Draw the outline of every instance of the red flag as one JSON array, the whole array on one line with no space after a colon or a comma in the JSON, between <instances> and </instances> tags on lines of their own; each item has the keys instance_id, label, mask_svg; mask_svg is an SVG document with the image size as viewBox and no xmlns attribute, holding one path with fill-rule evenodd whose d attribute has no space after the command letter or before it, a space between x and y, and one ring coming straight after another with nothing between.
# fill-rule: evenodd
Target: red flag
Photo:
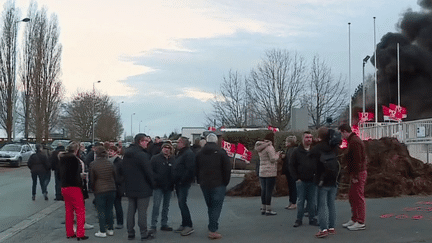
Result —
<instances>
[{"instance_id":1,"label":"red flag","mask_svg":"<svg viewBox=\"0 0 432 243\"><path fill-rule=\"evenodd\" d=\"M275 127L269 126L268 125L268 130L270 130L274 132L274 133L279 131L279 129Z\"/></svg>"},{"instance_id":2,"label":"red flag","mask_svg":"<svg viewBox=\"0 0 432 243\"><path fill-rule=\"evenodd\" d=\"M233 157L236 152L236 147L235 145L230 143L223 140L222 139L222 144L221 144L223 149L225 150L228 155L228 156Z\"/></svg>"},{"instance_id":3,"label":"red flag","mask_svg":"<svg viewBox=\"0 0 432 243\"><path fill-rule=\"evenodd\" d=\"M391 112L389 108L383 105L382 104L383 112L384 120L390 120L391 118Z\"/></svg>"},{"instance_id":4,"label":"red flag","mask_svg":"<svg viewBox=\"0 0 432 243\"><path fill-rule=\"evenodd\" d=\"M407 117L407 112L406 108L393 104L390 103L389 106L390 109L393 110L395 115L394 116L395 120L399 121L400 120Z\"/></svg>"},{"instance_id":5,"label":"red flag","mask_svg":"<svg viewBox=\"0 0 432 243\"><path fill-rule=\"evenodd\" d=\"M237 149L236 153L240 155L242 159L248 162L250 162L252 155L252 153L248 150L246 148L243 144L239 143L237 145Z\"/></svg>"},{"instance_id":6,"label":"red flag","mask_svg":"<svg viewBox=\"0 0 432 243\"><path fill-rule=\"evenodd\" d=\"M359 118L359 122L361 123L366 122L372 120L373 120L374 116L374 113L368 112L358 112Z\"/></svg>"},{"instance_id":7,"label":"red flag","mask_svg":"<svg viewBox=\"0 0 432 243\"><path fill-rule=\"evenodd\" d=\"M208 127L208 131L216 131L216 128L214 127Z\"/></svg>"}]
</instances>

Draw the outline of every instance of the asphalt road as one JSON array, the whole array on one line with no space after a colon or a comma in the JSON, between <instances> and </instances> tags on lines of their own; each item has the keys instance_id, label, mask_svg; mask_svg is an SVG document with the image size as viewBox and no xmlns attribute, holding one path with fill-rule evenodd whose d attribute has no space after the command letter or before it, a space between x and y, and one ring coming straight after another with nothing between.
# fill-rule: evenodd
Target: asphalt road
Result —
<instances>
[{"instance_id":1,"label":"asphalt road","mask_svg":"<svg viewBox=\"0 0 432 243\"><path fill-rule=\"evenodd\" d=\"M226 197L221 216L219 231L224 237L217 242L237 242L242 243L257 242L261 243L284 242L362 242L366 243L379 242L432 242L432 196L409 196L405 197L377 199L367 199L367 225L365 231L351 232L339 226L350 218L350 204L345 200L336 201L337 213L337 234L323 239L314 238L314 234L318 231L318 227L307 225L307 219L303 220L304 225L298 228L292 227L296 217L296 211L290 211L283 209L288 202L286 197L273 198L272 204L278 215L274 216L262 216L259 211L260 205L260 197L245 198L237 197ZM40 195L35 203L31 201L30 185L29 172L21 168L16 171L0 172L0 202L5 202L4 196L13 198L2 205L0 222L7 220L9 226L17 222L19 224L0 233L0 243L6 243L21 242L25 243L42 242L72 242L65 237L64 218L64 206L63 202L44 201ZM207 211L199 186L195 185L191 188L188 203L190 207L195 230L192 235L183 237L172 232L157 232L156 237L150 242L209 242L207 226L208 222ZM87 230L85 234L91 237L85 242L139 242L139 234L134 241L128 241L126 229L116 230L114 235L103 239L94 237L94 233L98 231L96 212L89 198L86 202L87 222L95 225L95 229ZM175 196L171 202L169 217L169 224L175 228L180 225L181 219ZM239 178L232 178L229 188L243 180ZM127 202L124 198L123 207L127 211ZM14 182L22 187L16 186L6 181ZM151 204L147 213L151 214ZM14 219L16 213L21 216ZM49 192L53 191L52 184ZM4 232L13 232L8 235Z\"/></svg>"}]
</instances>

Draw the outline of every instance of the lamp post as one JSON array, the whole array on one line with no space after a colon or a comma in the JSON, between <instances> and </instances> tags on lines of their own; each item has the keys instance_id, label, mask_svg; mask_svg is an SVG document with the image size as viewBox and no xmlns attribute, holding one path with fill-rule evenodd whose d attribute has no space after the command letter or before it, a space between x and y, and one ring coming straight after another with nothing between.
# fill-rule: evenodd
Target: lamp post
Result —
<instances>
[{"instance_id":1,"label":"lamp post","mask_svg":"<svg viewBox=\"0 0 432 243\"><path fill-rule=\"evenodd\" d=\"M365 93L365 66L370 57L368 54L363 60L363 109L363 113L365 113L365 96L366 98Z\"/></svg>"},{"instance_id":2,"label":"lamp post","mask_svg":"<svg viewBox=\"0 0 432 243\"><path fill-rule=\"evenodd\" d=\"M142 123L142 119L139 123L139 133L141 133L140 128L140 124Z\"/></svg>"},{"instance_id":3,"label":"lamp post","mask_svg":"<svg viewBox=\"0 0 432 243\"><path fill-rule=\"evenodd\" d=\"M17 79L17 67L16 63L17 57L17 40L18 32L17 30L19 21L20 22L29 22L31 18L24 18L24 19L17 21L14 22L15 26L15 30L16 32L13 53L14 57L13 61L14 73L14 82L16 85ZM12 95L12 104L7 107L13 108L12 113L12 126L13 138L15 141L16 137L16 126L15 121L16 123L16 117L15 113L16 111L14 97L16 95ZM25 118L25 125L26 125L25 129L28 134L28 112L26 109ZM27 97L27 89L26 91L26 105L30 104L29 103ZM27 135L26 133L26 137L27 139Z\"/></svg>"},{"instance_id":4,"label":"lamp post","mask_svg":"<svg viewBox=\"0 0 432 243\"><path fill-rule=\"evenodd\" d=\"M92 121L92 143L94 146L95 135L94 137L95 129L95 83L99 83L102 81L95 81L97 82L93 82L93 104Z\"/></svg>"},{"instance_id":5,"label":"lamp post","mask_svg":"<svg viewBox=\"0 0 432 243\"><path fill-rule=\"evenodd\" d=\"M133 121L133 115L135 115L135 113L132 113L131 116L131 135L133 139L132 127Z\"/></svg>"}]
</instances>

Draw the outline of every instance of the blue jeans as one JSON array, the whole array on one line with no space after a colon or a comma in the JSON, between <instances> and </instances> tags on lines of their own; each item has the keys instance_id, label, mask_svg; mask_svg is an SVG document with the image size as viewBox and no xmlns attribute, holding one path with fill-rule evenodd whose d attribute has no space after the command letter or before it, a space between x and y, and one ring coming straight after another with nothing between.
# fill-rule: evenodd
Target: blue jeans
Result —
<instances>
[{"instance_id":1,"label":"blue jeans","mask_svg":"<svg viewBox=\"0 0 432 243\"><path fill-rule=\"evenodd\" d=\"M32 181L32 194L33 196L36 195L37 178L39 178L39 183L42 191L43 192L41 193L45 195L47 192L47 185L46 180L47 175L44 173L31 173Z\"/></svg>"},{"instance_id":2,"label":"blue jeans","mask_svg":"<svg viewBox=\"0 0 432 243\"><path fill-rule=\"evenodd\" d=\"M275 185L276 179L275 177L260 177L259 180L260 180L261 188L261 201L263 205L271 205L271 201L273 190Z\"/></svg>"},{"instance_id":3,"label":"blue jeans","mask_svg":"<svg viewBox=\"0 0 432 243\"><path fill-rule=\"evenodd\" d=\"M319 197L318 208L318 213L320 228L322 230L332 228L336 227L335 226L336 215L335 202L337 191L337 187L335 186L331 186L333 187L319 187L318 189Z\"/></svg>"},{"instance_id":4,"label":"blue jeans","mask_svg":"<svg viewBox=\"0 0 432 243\"><path fill-rule=\"evenodd\" d=\"M124 218L122 205L121 203L122 197L117 195L116 196L114 202L114 206L116 213L117 226L118 225L123 225Z\"/></svg>"},{"instance_id":5,"label":"blue jeans","mask_svg":"<svg viewBox=\"0 0 432 243\"><path fill-rule=\"evenodd\" d=\"M225 196L226 188L225 186L221 186L214 188L208 189L210 188L205 188L201 186L201 189L203 193L206 204L208 208L208 213L209 221L208 228L210 232L216 232L218 229L218 221L221 213L224 200Z\"/></svg>"},{"instance_id":6,"label":"blue jeans","mask_svg":"<svg viewBox=\"0 0 432 243\"><path fill-rule=\"evenodd\" d=\"M169 190L155 189L153 191L153 207L152 211L151 228L156 228L157 222L157 218L158 220L160 210L160 206L163 200L162 212L161 217L161 226L163 227L167 227L168 225L168 217L169 207L171 196L172 191Z\"/></svg>"},{"instance_id":7,"label":"blue jeans","mask_svg":"<svg viewBox=\"0 0 432 243\"><path fill-rule=\"evenodd\" d=\"M192 221L189 209L187 205L187 199L189 190L191 186L192 185L189 184L185 185L176 185L175 187L178 199L178 203L180 210L182 218L182 222L181 226L186 227L192 227Z\"/></svg>"},{"instance_id":8,"label":"blue jeans","mask_svg":"<svg viewBox=\"0 0 432 243\"><path fill-rule=\"evenodd\" d=\"M307 201L307 208L309 215L309 219L310 221L314 219L315 215L316 202L317 188L316 184L312 182L298 181L296 183L298 199L297 206L298 211L297 214L297 220L302 221L302 219L304 215L304 206L306 199Z\"/></svg>"},{"instance_id":9,"label":"blue jeans","mask_svg":"<svg viewBox=\"0 0 432 243\"><path fill-rule=\"evenodd\" d=\"M95 194L95 203L98 214L100 232L104 233L107 229L109 230L113 230L113 208L115 197L115 191L110 191L112 192L108 192Z\"/></svg>"}]
</instances>

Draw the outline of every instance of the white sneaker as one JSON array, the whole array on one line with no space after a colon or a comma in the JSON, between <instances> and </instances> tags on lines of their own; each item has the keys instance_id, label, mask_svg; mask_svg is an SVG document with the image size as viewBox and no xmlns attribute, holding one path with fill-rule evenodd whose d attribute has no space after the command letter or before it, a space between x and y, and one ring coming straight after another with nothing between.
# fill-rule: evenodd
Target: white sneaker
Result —
<instances>
[{"instance_id":1,"label":"white sneaker","mask_svg":"<svg viewBox=\"0 0 432 243\"><path fill-rule=\"evenodd\" d=\"M357 222L355 222L352 226L348 226L347 228L352 231L363 230L365 230L365 224L361 224Z\"/></svg>"},{"instance_id":2,"label":"white sneaker","mask_svg":"<svg viewBox=\"0 0 432 243\"><path fill-rule=\"evenodd\" d=\"M108 236L113 236L114 234L114 230L107 230L106 233Z\"/></svg>"},{"instance_id":3,"label":"white sneaker","mask_svg":"<svg viewBox=\"0 0 432 243\"><path fill-rule=\"evenodd\" d=\"M84 229L88 230L89 229L93 229L94 227L95 226L85 223L84 225Z\"/></svg>"},{"instance_id":4,"label":"white sneaker","mask_svg":"<svg viewBox=\"0 0 432 243\"><path fill-rule=\"evenodd\" d=\"M105 233L103 233L99 231L100 232L95 233L95 235L96 237L105 238L107 237L107 234Z\"/></svg>"},{"instance_id":5,"label":"white sneaker","mask_svg":"<svg viewBox=\"0 0 432 243\"><path fill-rule=\"evenodd\" d=\"M357 222L355 222L351 220L349 220L349 221L341 225L345 228L346 228L355 224Z\"/></svg>"}]
</instances>

